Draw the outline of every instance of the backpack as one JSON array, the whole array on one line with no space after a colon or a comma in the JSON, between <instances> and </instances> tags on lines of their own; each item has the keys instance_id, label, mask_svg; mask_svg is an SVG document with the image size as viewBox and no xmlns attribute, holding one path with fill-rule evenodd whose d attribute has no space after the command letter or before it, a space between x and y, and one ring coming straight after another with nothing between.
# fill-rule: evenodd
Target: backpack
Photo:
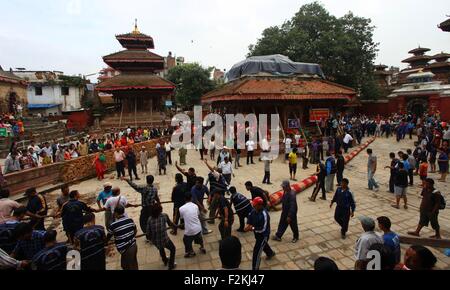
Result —
<instances>
[{"instance_id":1,"label":"backpack","mask_svg":"<svg viewBox=\"0 0 450 290\"><path fill-rule=\"evenodd\" d=\"M337 167L336 160L333 158L331 157L326 161L331 163L331 174L336 174L337 172Z\"/></svg>"},{"instance_id":2,"label":"backpack","mask_svg":"<svg viewBox=\"0 0 450 290\"><path fill-rule=\"evenodd\" d=\"M443 210L446 209L446 201L442 194L437 190L436 189L433 193L433 194L437 194L439 198L438 202L439 204L439 210Z\"/></svg>"}]
</instances>

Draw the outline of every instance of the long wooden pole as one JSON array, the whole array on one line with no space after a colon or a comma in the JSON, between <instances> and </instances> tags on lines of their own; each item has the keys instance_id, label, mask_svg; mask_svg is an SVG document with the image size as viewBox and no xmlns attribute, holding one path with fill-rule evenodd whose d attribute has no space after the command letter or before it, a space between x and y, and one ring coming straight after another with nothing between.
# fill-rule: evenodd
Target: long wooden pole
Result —
<instances>
[{"instance_id":1,"label":"long wooden pole","mask_svg":"<svg viewBox=\"0 0 450 290\"><path fill-rule=\"evenodd\" d=\"M302 128L300 120L297 116L295 112L294 113L295 118L299 120L299 124L300 128L299 128L302 135L306 142L308 142L306 135L304 132L303 128Z\"/></svg>"},{"instance_id":2,"label":"long wooden pole","mask_svg":"<svg viewBox=\"0 0 450 290\"><path fill-rule=\"evenodd\" d=\"M286 138L286 137L283 126L281 118L279 118L279 125L281 129L283 136L283 140L287 139ZM277 115L279 115L279 111L277 106L275 107Z\"/></svg>"},{"instance_id":3,"label":"long wooden pole","mask_svg":"<svg viewBox=\"0 0 450 290\"><path fill-rule=\"evenodd\" d=\"M311 109L312 113L313 111L313 116L315 120L315 122L321 136L323 136L323 135L322 131L319 125L315 114L314 109Z\"/></svg>"},{"instance_id":4,"label":"long wooden pole","mask_svg":"<svg viewBox=\"0 0 450 290\"><path fill-rule=\"evenodd\" d=\"M137 125L137 96L135 96L135 128L139 127Z\"/></svg>"},{"instance_id":5,"label":"long wooden pole","mask_svg":"<svg viewBox=\"0 0 450 290\"><path fill-rule=\"evenodd\" d=\"M121 129L122 125L123 116L124 106L123 99L121 99L121 112L119 125L119 129Z\"/></svg>"}]
</instances>

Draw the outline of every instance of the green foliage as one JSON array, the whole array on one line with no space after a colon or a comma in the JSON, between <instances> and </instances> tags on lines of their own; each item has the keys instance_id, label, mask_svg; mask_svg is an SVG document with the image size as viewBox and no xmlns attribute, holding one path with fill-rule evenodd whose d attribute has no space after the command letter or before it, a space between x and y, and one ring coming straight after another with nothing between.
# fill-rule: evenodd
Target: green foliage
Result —
<instances>
[{"instance_id":1,"label":"green foliage","mask_svg":"<svg viewBox=\"0 0 450 290\"><path fill-rule=\"evenodd\" d=\"M62 75L58 77L61 82L60 85L65 86L84 87L85 83L86 85L86 80L80 77L74 76L70 76Z\"/></svg>"},{"instance_id":2,"label":"green foliage","mask_svg":"<svg viewBox=\"0 0 450 290\"><path fill-rule=\"evenodd\" d=\"M326 76L333 81L353 88L359 92L363 98L374 98L376 84L373 77L373 63L378 51L378 43L373 42L373 32L375 27L371 25L371 19L356 16L350 12L340 18L333 16L319 3L314 2L302 6L292 19L279 26L270 27L264 30L261 37L256 44L249 47L249 56L276 54L283 54L295 61L316 63L320 64Z\"/></svg>"},{"instance_id":3,"label":"green foliage","mask_svg":"<svg viewBox=\"0 0 450 290\"><path fill-rule=\"evenodd\" d=\"M175 94L177 103L185 109L191 109L195 105L200 104L201 96L215 88L215 82L210 77L212 71L211 68L206 69L196 63L186 64L176 66L169 70L167 78L176 85L176 90Z\"/></svg>"}]
</instances>

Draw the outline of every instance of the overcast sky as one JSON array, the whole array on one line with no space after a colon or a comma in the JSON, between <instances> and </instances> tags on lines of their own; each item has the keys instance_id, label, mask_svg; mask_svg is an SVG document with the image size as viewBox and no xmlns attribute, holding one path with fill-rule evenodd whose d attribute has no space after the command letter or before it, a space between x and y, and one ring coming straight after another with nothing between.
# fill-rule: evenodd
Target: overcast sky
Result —
<instances>
[{"instance_id":1,"label":"overcast sky","mask_svg":"<svg viewBox=\"0 0 450 290\"><path fill-rule=\"evenodd\" d=\"M227 69L244 58L248 51L248 46L258 39L265 28L275 25L279 25L294 15L302 5L313 1L277 0L63 0L0 0L1 9L0 42L0 65L5 69L21 67L31 70L60 70L68 74L81 74L85 75L97 72L105 65L100 57L123 49L116 40L115 35L132 31L135 18L138 18L139 29L154 38L156 49L153 51L165 57L170 50L177 56L184 56L188 62L198 62L205 66L215 66L221 69ZM405 67L400 61L407 58L409 50L418 46L432 48L431 55L443 51L450 52L450 33L443 32L436 27L450 14L450 1L446 0L425 1L421 0L322 0L321 2L331 14L339 17L350 11L359 16L371 18L375 27L375 41L380 43L377 63Z\"/></svg>"}]
</instances>

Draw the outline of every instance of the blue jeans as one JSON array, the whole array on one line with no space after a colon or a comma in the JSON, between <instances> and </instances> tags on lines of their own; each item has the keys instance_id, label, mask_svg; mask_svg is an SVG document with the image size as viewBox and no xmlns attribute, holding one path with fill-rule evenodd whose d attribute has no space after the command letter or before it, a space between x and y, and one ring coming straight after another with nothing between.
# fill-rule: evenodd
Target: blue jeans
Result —
<instances>
[{"instance_id":1,"label":"blue jeans","mask_svg":"<svg viewBox=\"0 0 450 290\"><path fill-rule=\"evenodd\" d=\"M368 174L368 186L370 190L373 190L374 188L378 189L379 187L378 183L377 182L374 177L374 173L372 173L369 169Z\"/></svg>"}]
</instances>

